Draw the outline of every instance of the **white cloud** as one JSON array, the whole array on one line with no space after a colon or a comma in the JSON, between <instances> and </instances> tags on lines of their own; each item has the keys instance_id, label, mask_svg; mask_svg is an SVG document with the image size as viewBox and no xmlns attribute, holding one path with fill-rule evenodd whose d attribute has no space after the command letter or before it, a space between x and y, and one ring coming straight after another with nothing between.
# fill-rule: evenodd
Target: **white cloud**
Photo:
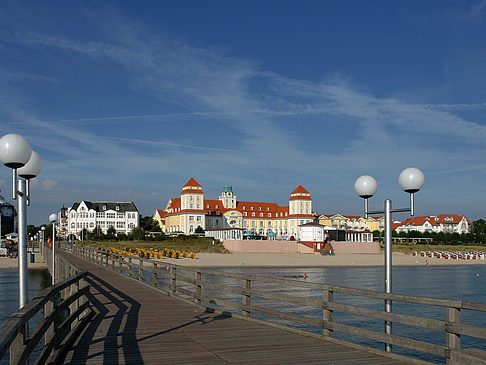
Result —
<instances>
[{"instance_id":1,"label":"white cloud","mask_svg":"<svg viewBox=\"0 0 486 365\"><path fill-rule=\"evenodd\" d=\"M46 179L41 182L42 188L44 190L52 190L59 184L57 183L59 182L48 179Z\"/></svg>"}]
</instances>

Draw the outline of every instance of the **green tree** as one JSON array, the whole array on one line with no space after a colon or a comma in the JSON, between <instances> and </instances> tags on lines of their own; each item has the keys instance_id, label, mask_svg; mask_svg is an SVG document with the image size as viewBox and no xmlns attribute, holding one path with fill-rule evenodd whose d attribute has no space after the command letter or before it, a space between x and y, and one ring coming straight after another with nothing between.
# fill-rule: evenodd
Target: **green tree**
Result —
<instances>
[{"instance_id":1,"label":"green tree","mask_svg":"<svg viewBox=\"0 0 486 365\"><path fill-rule=\"evenodd\" d=\"M474 238L475 242L480 243L484 243L486 240L486 222L483 218L475 221L472 221L471 232L474 236Z\"/></svg>"},{"instance_id":2,"label":"green tree","mask_svg":"<svg viewBox=\"0 0 486 365\"><path fill-rule=\"evenodd\" d=\"M145 231L140 227L136 227L134 228L133 228L130 234L130 237L135 240L143 240L145 237Z\"/></svg>"},{"instance_id":3,"label":"green tree","mask_svg":"<svg viewBox=\"0 0 486 365\"><path fill-rule=\"evenodd\" d=\"M115 228L112 226L110 226L107 230L107 235L111 236L115 236L116 232Z\"/></svg>"},{"instance_id":4,"label":"green tree","mask_svg":"<svg viewBox=\"0 0 486 365\"><path fill-rule=\"evenodd\" d=\"M199 226L195 229L195 233L204 233L204 230L201 226L197 225Z\"/></svg>"}]
</instances>

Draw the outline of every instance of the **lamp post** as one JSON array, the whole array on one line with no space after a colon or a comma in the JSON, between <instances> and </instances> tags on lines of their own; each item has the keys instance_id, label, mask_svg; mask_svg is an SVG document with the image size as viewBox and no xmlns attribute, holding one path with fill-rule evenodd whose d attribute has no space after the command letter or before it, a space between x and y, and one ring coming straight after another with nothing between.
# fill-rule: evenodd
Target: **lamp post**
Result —
<instances>
[{"instance_id":1,"label":"lamp post","mask_svg":"<svg viewBox=\"0 0 486 365\"><path fill-rule=\"evenodd\" d=\"M12 169L12 198L17 201L18 206L17 210L18 218L18 256L19 278L19 308L21 308L27 303L28 299L27 270L27 206L30 205L30 179L36 177L40 172L42 168L42 163L38 154L32 150L27 140L23 137L17 134L8 134L0 138L0 161L6 166ZM18 175L22 178L18 180Z\"/></svg>"},{"instance_id":2,"label":"lamp post","mask_svg":"<svg viewBox=\"0 0 486 365\"><path fill-rule=\"evenodd\" d=\"M372 197L376 192L377 188L377 183L375 179L368 175L361 176L355 181L354 188L357 194L364 199L364 208L365 218L368 218L368 215L384 214L385 224L384 231L385 229L385 274L384 285L385 293L392 293L392 225L391 214L399 212L409 212L412 217L414 214L414 193L418 192L424 184L425 179L423 174L419 169L411 167L402 171L398 180L401 187L404 191L410 195L410 207L402 209L392 209L392 201L388 199L384 201L384 211L368 211L368 199ZM390 299L385 299L385 312L392 312L392 303ZM385 334L392 334L392 325L390 321L385 321ZM386 351L391 352L391 344L387 343L385 345Z\"/></svg>"},{"instance_id":3,"label":"lamp post","mask_svg":"<svg viewBox=\"0 0 486 365\"><path fill-rule=\"evenodd\" d=\"M55 224L57 221L57 214L53 213L49 216L49 219L52 224L53 233L52 234L52 283L54 286L55 282Z\"/></svg>"}]
</instances>

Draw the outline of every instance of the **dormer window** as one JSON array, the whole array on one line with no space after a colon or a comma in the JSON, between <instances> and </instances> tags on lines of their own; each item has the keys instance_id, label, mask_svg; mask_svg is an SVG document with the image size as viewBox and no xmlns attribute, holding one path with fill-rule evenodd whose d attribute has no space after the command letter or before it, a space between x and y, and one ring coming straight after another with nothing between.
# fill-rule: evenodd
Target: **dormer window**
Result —
<instances>
[{"instance_id":1,"label":"dormer window","mask_svg":"<svg viewBox=\"0 0 486 365\"><path fill-rule=\"evenodd\" d=\"M262 209L260 206L259 208L260 212Z\"/></svg>"},{"instance_id":2,"label":"dormer window","mask_svg":"<svg viewBox=\"0 0 486 365\"><path fill-rule=\"evenodd\" d=\"M268 212L270 210L268 206L267 209Z\"/></svg>"},{"instance_id":3,"label":"dormer window","mask_svg":"<svg viewBox=\"0 0 486 365\"><path fill-rule=\"evenodd\" d=\"M101 208L104 210L106 210L106 206L105 205Z\"/></svg>"},{"instance_id":4,"label":"dormer window","mask_svg":"<svg viewBox=\"0 0 486 365\"><path fill-rule=\"evenodd\" d=\"M251 210L253 210L253 206L252 205Z\"/></svg>"},{"instance_id":5,"label":"dormer window","mask_svg":"<svg viewBox=\"0 0 486 365\"><path fill-rule=\"evenodd\" d=\"M116 210L119 211L119 206L116 206Z\"/></svg>"},{"instance_id":6,"label":"dormer window","mask_svg":"<svg viewBox=\"0 0 486 365\"><path fill-rule=\"evenodd\" d=\"M218 209L220 207L217 205L215 205L215 208Z\"/></svg>"},{"instance_id":7,"label":"dormer window","mask_svg":"<svg viewBox=\"0 0 486 365\"><path fill-rule=\"evenodd\" d=\"M246 206L243 206L243 210L246 210Z\"/></svg>"}]
</instances>

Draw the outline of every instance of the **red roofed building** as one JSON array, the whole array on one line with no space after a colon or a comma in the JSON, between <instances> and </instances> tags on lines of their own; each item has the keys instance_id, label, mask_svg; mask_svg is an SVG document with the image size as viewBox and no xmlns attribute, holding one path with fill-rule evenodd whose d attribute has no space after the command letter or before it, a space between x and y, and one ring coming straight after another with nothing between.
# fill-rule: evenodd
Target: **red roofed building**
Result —
<instances>
[{"instance_id":1,"label":"red roofed building","mask_svg":"<svg viewBox=\"0 0 486 365\"><path fill-rule=\"evenodd\" d=\"M398 232L407 232L411 231L428 232L460 233L469 233L470 231L471 222L464 216L453 214L440 214L436 216L430 216L412 217L402 222L397 222L393 223L392 228Z\"/></svg>"},{"instance_id":2,"label":"red roofed building","mask_svg":"<svg viewBox=\"0 0 486 365\"><path fill-rule=\"evenodd\" d=\"M183 187L179 198L170 198L162 214L159 210L154 214L163 231L168 233L177 232L188 234L194 233L198 226L208 232L212 230L231 229L240 229L248 235L275 236L280 239L299 238L299 225L316 221L317 215L312 210L312 200L310 194L303 186L299 185L291 194L289 200L289 206L282 207L275 203L238 201L232 190L232 185L225 185L218 200L205 199L202 186L192 177Z\"/></svg>"}]
</instances>

